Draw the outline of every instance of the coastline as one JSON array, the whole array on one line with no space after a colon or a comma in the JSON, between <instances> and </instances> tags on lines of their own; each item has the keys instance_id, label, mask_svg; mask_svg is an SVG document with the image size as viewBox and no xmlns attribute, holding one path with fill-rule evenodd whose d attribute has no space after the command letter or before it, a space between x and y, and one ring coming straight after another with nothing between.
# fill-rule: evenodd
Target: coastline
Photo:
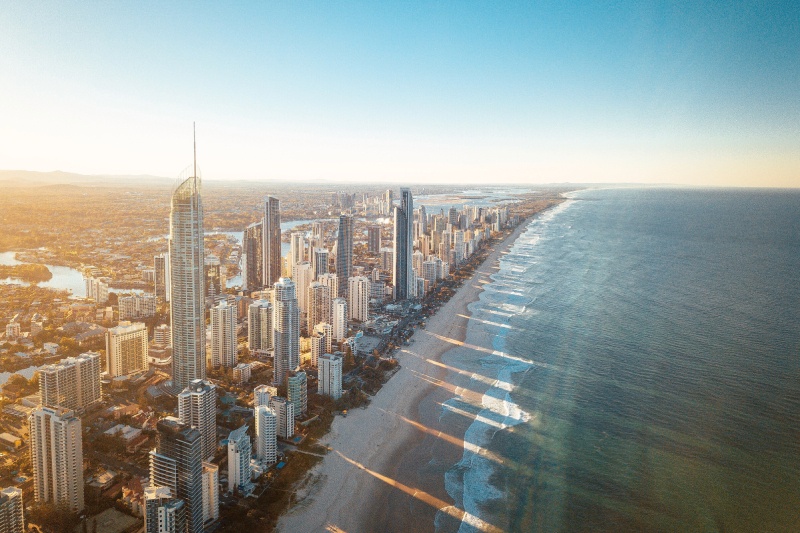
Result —
<instances>
[{"instance_id":1,"label":"coastline","mask_svg":"<svg viewBox=\"0 0 800 533\"><path fill-rule=\"evenodd\" d=\"M428 320L426 329L415 332L414 341L399 352L400 371L387 382L366 409L353 410L347 418L336 417L329 433L319 443L330 448L325 459L313 468L298 485L295 505L280 517L276 530L341 531L432 531L438 510L444 509L444 518L453 522L444 529L458 528L464 513L452 506L452 499L445 490L444 473L461 459L464 451L463 436L472 420L464 417L462 427L438 427L439 406L457 394L452 377L459 372L441 363L445 353L464 344L470 315L468 306L479 299L484 284L490 282L489 276L498 269L499 260L541 211L529 217L491 251L485 260L446 303ZM459 389L461 395L474 395L479 404L484 391ZM491 349L490 339L480 348Z\"/></svg>"}]
</instances>

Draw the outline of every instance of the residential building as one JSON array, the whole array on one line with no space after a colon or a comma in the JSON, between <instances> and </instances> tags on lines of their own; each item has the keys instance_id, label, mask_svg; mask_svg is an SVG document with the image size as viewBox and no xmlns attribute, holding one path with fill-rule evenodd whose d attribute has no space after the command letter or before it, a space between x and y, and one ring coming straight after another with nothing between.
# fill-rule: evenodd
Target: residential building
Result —
<instances>
[{"instance_id":1,"label":"residential building","mask_svg":"<svg viewBox=\"0 0 800 533\"><path fill-rule=\"evenodd\" d=\"M258 300L249 306L248 311L248 345L251 353L262 355L272 350L273 346L273 307L270 301L266 300Z\"/></svg>"},{"instance_id":2,"label":"residential building","mask_svg":"<svg viewBox=\"0 0 800 533\"><path fill-rule=\"evenodd\" d=\"M135 295L121 296L118 299L119 320L126 320L151 317L155 316L157 304L156 296L151 294L133 294Z\"/></svg>"},{"instance_id":3,"label":"residential building","mask_svg":"<svg viewBox=\"0 0 800 533\"><path fill-rule=\"evenodd\" d=\"M146 371L148 367L148 335L146 325L142 323L133 323L123 320L119 325L106 331L106 342L107 370L110 376L115 377Z\"/></svg>"},{"instance_id":4,"label":"residential building","mask_svg":"<svg viewBox=\"0 0 800 533\"><path fill-rule=\"evenodd\" d=\"M23 505L23 495L22 490L16 487L8 487L0 491L0 533L25 533Z\"/></svg>"},{"instance_id":5,"label":"residential building","mask_svg":"<svg viewBox=\"0 0 800 533\"><path fill-rule=\"evenodd\" d=\"M100 373L101 367L100 354L96 352L87 352L75 357L64 358L57 364L46 365L39 368L39 385L41 402L43 406L54 407L59 406L67 409L82 410L101 400L101 388Z\"/></svg>"},{"instance_id":6,"label":"residential building","mask_svg":"<svg viewBox=\"0 0 800 533\"><path fill-rule=\"evenodd\" d=\"M198 430L190 427L174 417L167 417L157 422L157 447L150 452L150 486L168 487L175 498L183 501L186 507L186 533L202 533L204 529L202 437Z\"/></svg>"},{"instance_id":7,"label":"residential building","mask_svg":"<svg viewBox=\"0 0 800 533\"><path fill-rule=\"evenodd\" d=\"M256 455L258 459L268 464L276 463L277 459L277 416L275 411L267 405L260 405L255 408L256 440Z\"/></svg>"},{"instance_id":8,"label":"residential building","mask_svg":"<svg viewBox=\"0 0 800 533\"><path fill-rule=\"evenodd\" d=\"M319 282L312 282L307 289L307 325L308 330L312 330L315 325L321 323L329 323L331 318L331 288Z\"/></svg>"},{"instance_id":9,"label":"residential building","mask_svg":"<svg viewBox=\"0 0 800 533\"><path fill-rule=\"evenodd\" d=\"M275 412L277 425L276 433L279 438L290 439L294 434L294 425L295 419L294 404L284 397L274 396L269 399L269 407Z\"/></svg>"},{"instance_id":10,"label":"residential building","mask_svg":"<svg viewBox=\"0 0 800 533\"><path fill-rule=\"evenodd\" d=\"M198 379L191 382L178 396L178 416L181 421L188 426L198 430L201 436L201 460L210 460L214 455L217 447L216 428L216 409L217 393L215 384Z\"/></svg>"},{"instance_id":11,"label":"residential building","mask_svg":"<svg viewBox=\"0 0 800 533\"><path fill-rule=\"evenodd\" d=\"M166 324L162 324L155 327L154 330L154 338L153 343L162 346L171 346L171 328Z\"/></svg>"},{"instance_id":12,"label":"residential building","mask_svg":"<svg viewBox=\"0 0 800 533\"><path fill-rule=\"evenodd\" d=\"M369 225L368 228L368 253L373 254L379 254L381 247L381 226L377 225Z\"/></svg>"},{"instance_id":13,"label":"residential building","mask_svg":"<svg viewBox=\"0 0 800 533\"><path fill-rule=\"evenodd\" d=\"M169 292L171 288L169 278L170 270L168 254L162 254L154 256L154 293L157 298L163 301L169 301Z\"/></svg>"},{"instance_id":14,"label":"residential building","mask_svg":"<svg viewBox=\"0 0 800 533\"><path fill-rule=\"evenodd\" d=\"M332 302L332 340L338 342L342 341L346 338L348 330L348 323L347 319L348 315L347 308L347 301L343 298L335 298Z\"/></svg>"},{"instance_id":15,"label":"residential building","mask_svg":"<svg viewBox=\"0 0 800 533\"><path fill-rule=\"evenodd\" d=\"M369 302L371 290L371 284L368 278L363 276L350 277L348 281L349 286L348 295L348 313L349 319L365 322L369 319Z\"/></svg>"},{"instance_id":16,"label":"residential building","mask_svg":"<svg viewBox=\"0 0 800 533\"><path fill-rule=\"evenodd\" d=\"M211 462L202 462L202 476L203 494L202 498L203 504L203 518L205 524L219 519L219 466Z\"/></svg>"},{"instance_id":17,"label":"residential building","mask_svg":"<svg viewBox=\"0 0 800 533\"><path fill-rule=\"evenodd\" d=\"M312 264L313 278L318 280L321 275L329 273L329 251L325 248L314 248L312 259Z\"/></svg>"},{"instance_id":18,"label":"residential building","mask_svg":"<svg viewBox=\"0 0 800 533\"><path fill-rule=\"evenodd\" d=\"M233 376L233 381L237 383L245 383L249 382L252 372L252 365L248 363L239 363L232 371Z\"/></svg>"},{"instance_id":19,"label":"residential building","mask_svg":"<svg viewBox=\"0 0 800 533\"><path fill-rule=\"evenodd\" d=\"M71 410L61 407L52 408L42 406L32 412L29 420L31 464L33 470L35 499L38 503L47 502L67 507L75 513L84 510L84 486L83 471L82 426L81 421Z\"/></svg>"},{"instance_id":20,"label":"residential building","mask_svg":"<svg viewBox=\"0 0 800 533\"><path fill-rule=\"evenodd\" d=\"M301 371L299 372L291 372L287 378L287 399L293 404L295 414L298 418L307 412L308 397L307 388L307 376L305 372Z\"/></svg>"},{"instance_id":21,"label":"residential building","mask_svg":"<svg viewBox=\"0 0 800 533\"><path fill-rule=\"evenodd\" d=\"M184 501L173 497L172 488L165 486L156 486L152 485L144 488L144 505L145 533L182 533L186 531L186 507Z\"/></svg>"},{"instance_id":22,"label":"residential building","mask_svg":"<svg viewBox=\"0 0 800 533\"><path fill-rule=\"evenodd\" d=\"M269 401L272 396L278 396L277 387L268 385L262 385L257 386L254 390L254 407L258 407L262 405L268 405Z\"/></svg>"},{"instance_id":23,"label":"residential building","mask_svg":"<svg viewBox=\"0 0 800 533\"><path fill-rule=\"evenodd\" d=\"M273 320L274 336L274 376L273 383L277 385L283 384L288 372L297 368L299 364L299 352L300 320L294 282L288 278L281 278L274 286L274 316Z\"/></svg>"},{"instance_id":24,"label":"residential building","mask_svg":"<svg viewBox=\"0 0 800 533\"><path fill-rule=\"evenodd\" d=\"M262 243L263 284L266 286L272 286L280 279L281 273L281 252L280 203L278 199L270 196L265 198L264 215L262 222L262 228L263 232Z\"/></svg>"},{"instance_id":25,"label":"residential building","mask_svg":"<svg viewBox=\"0 0 800 533\"><path fill-rule=\"evenodd\" d=\"M339 218L339 225L337 239L336 268L336 273L338 280L338 297L346 297L348 288L347 283L348 278L352 275L353 261L353 230L354 224L352 216L342 214Z\"/></svg>"},{"instance_id":26,"label":"residential building","mask_svg":"<svg viewBox=\"0 0 800 533\"><path fill-rule=\"evenodd\" d=\"M246 495L251 493L253 488L251 466L250 464L252 449L249 435L247 433L249 426L245 425L229 433L228 441L228 491L232 493L237 491Z\"/></svg>"},{"instance_id":27,"label":"residential building","mask_svg":"<svg viewBox=\"0 0 800 533\"><path fill-rule=\"evenodd\" d=\"M313 270L311 264L307 261L303 261L296 264L294 270L294 279L298 304L299 313L308 313L307 289L314 280L313 275Z\"/></svg>"},{"instance_id":28,"label":"residential building","mask_svg":"<svg viewBox=\"0 0 800 533\"><path fill-rule=\"evenodd\" d=\"M318 385L320 394L329 396L335 400L340 398L342 394L342 373L343 359L340 354L323 354L318 360L319 368L319 378Z\"/></svg>"},{"instance_id":29,"label":"residential building","mask_svg":"<svg viewBox=\"0 0 800 533\"><path fill-rule=\"evenodd\" d=\"M223 301L210 310L211 320L211 363L212 367L217 368L221 366L227 368L232 368L236 366L238 360L237 349L237 340L236 329L237 325L236 308L228 305L227 301Z\"/></svg>"},{"instance_id":30,"label":"residential building","mask_svg":"<svg viewBox=\"0 0 800 533\"><path fill-rule=\"evenodd\" d=\"M244 231L242 245L243 262L242 277L244 290L253 291L259 290L264 286L263 277L264 273L263 260L263 222L259 221L248 226Z\"/></svg>"},{"instance_id":31,"label":"residential building","mask_svg":"<svg viewBox=\"0 0 800 533\"><path fill-rule=\"evenodd\" d=\"M393 253L394 257L393 274L394 296L395 300L404 300L411 297L412 287L412 266L411 262L413 249L413 197L409 188L401 188L401 204L394 207L394 224Z\"/></svg>"},{"instance_id":32,"label":"residential building","mask_svg":"<svg viewBox=\"0 0 800 533\"><path fill-rule=\"evenodd\" d=\"M180 392L194 379L205 379L206 361L206 327L205 314L203 205L201 195L201 181L197 174L195 164L193 176L187 177L172 194L170 221L169 253L170 279L170 317L172 332L172 345L173 389Z\"/></svg>"}]
</instances>

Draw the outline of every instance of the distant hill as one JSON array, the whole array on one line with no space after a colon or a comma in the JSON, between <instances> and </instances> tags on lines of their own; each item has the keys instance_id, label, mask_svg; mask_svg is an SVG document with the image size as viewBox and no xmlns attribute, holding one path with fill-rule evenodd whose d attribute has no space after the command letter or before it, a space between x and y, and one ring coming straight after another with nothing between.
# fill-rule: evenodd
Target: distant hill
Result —
<instances>
[{"instance_id":1,"label":"distant hill","mask_svg":"<svg viewBox=\"0 0 800 533\"><path fill-rule=\"evenodd\" d=\"M86 175L61 171L43 172L20 170L0 170L0 186L21 186L28 187L57 185L90 186L104 185L109 186L154 186L171 187L176 179L147 175Z\"/></svg>"}]
</instances>

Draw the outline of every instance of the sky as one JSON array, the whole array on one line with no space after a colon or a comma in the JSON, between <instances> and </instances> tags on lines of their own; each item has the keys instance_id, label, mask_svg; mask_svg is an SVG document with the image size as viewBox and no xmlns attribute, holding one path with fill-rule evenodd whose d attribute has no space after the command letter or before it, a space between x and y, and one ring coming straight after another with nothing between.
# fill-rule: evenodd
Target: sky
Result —
<instances>
[{"instance_id":1,"label":"sky","mask_svg":"<svg viewBox=\"0 0 800 533\"><path fill-rule=\"evenodd\" d=\"M192 122L197 124L198 164L205 179L380 181L488 184L498 183L619 182L738 186L800 187L800 2L588 2L548 1L250 2L19 2L0 0L0 169L76 172L86 174L147 174L174 178L192 162Z\"/></svg>"}]
</instances>

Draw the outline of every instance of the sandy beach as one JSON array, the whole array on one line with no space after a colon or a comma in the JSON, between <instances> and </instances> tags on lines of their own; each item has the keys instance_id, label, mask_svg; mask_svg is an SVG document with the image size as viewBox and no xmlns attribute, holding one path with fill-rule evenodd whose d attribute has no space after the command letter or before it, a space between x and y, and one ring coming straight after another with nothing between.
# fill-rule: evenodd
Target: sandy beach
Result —
<instances>
[{"instance_id":1,"label":"sandy beach","mask_svg":"<svg viewBox=\"0 0 800 533\"><path fill-rule=\"evenodd\" d=\"M496 247L473 275L427 323L426 328L415 332L412 343L397 354L402 369L388 381L365 409L353 409L346 418L337 416L328 435L320 443L330 448L326 456L298 486L295 505L279 520L278 531L292 532L303 531L359 532L368 531L433 531L437 510L445 509L440 526L445 531L456 530L463 516L444 489L444 474L463 454L463 436L471 420L464 416L463 427L441 427L438 420L442 403L459 393L479 403L484 391L459 389L453 384L456 370L442 363L442 357L450 348L491 350L491 338L484 339L483 346L463 347L469 316L468 305L477 300L490 275L498 269L499 259L527 226L526 221ZM486 526L481 529L491 531L497 528Z\"/></svg>"}]
</instances>

